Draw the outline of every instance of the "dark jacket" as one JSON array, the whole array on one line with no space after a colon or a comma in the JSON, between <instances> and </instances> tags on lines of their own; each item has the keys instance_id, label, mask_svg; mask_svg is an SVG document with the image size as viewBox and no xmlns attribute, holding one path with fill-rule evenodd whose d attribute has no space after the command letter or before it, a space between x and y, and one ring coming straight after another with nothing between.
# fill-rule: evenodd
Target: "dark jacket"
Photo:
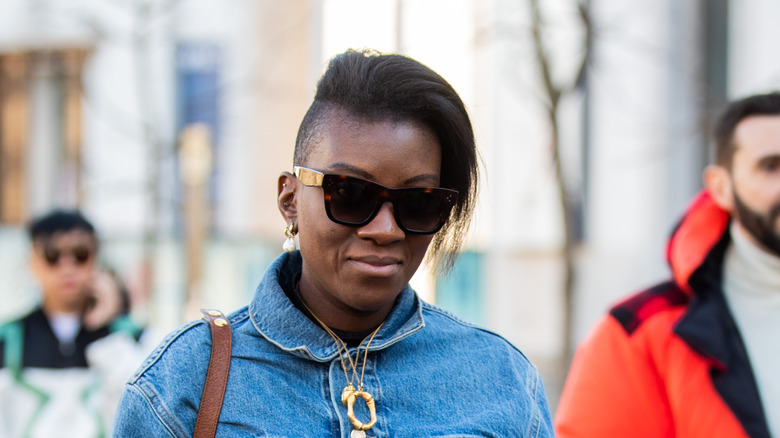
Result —
<instances>
[{"instance_id":1,"label":"dark jacket","mask_svg":"<svg viewBox=\"0 0 780 438\"><path fill-rule=\"evenodd\" d=\"M107 435L121 388L132 369L123 374L123 370L137 365L144 350L137 341L140 330L126 317L117 318L111 325L95 330L81 329L72 342L59 342L44 312L39 307L22 318L0 325L0 428L2 437L15 438L20 437L31 438L57 436L77 438L101 438Z\"/></svg>"},{"instance_id":2,"label":"dark jacket","mask_svg":"<svg viewBox=\"0 0 780 438\"><path fill-rule=\"evenodd\" d=\"M110 333L109 327L104 327L93 331L81 329L72 343L61 343L54 333L45 314L41 308L37 308L22 318L8 323L0 328L0 368L7 367L18 373L22 368L55 368L88 367L85 351L87 346L93 342L106 336Z\"/></svg>"}]
</instances>

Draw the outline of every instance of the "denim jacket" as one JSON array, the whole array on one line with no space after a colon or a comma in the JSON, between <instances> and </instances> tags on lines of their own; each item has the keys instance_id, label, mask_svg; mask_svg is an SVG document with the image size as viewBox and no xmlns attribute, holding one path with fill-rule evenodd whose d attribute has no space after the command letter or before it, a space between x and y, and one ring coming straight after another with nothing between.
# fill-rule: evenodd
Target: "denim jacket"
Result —
<instances>
[{"instance_id":1,"label":"denim jacket","mask_svg":"<svg viewBox=\"0 0 780 438\"><path fill-rule=\"evenodd\" d=\"M550 437L554 436L542 382L535 368L519 350L496 334L461 321L445 311L421 301L408 285L400 294L388 318L370 345L363 383L376 402L377 423L365 433L370 437ZM229 316L233 331L233 347L230 372L217 432L218 437L350 437L353 428L340 397L347 383L334 340L293 305L280 286L301 273L301 255L297 252L280 256L267 271L249 305ZM113 434L117 437L192 437L208 365L211 337L205 320L189 323L168 336L128 382L117 411ZM366 424L370 415L363 400L355 402L355 416Z\"/></svg>"}]
</instances>

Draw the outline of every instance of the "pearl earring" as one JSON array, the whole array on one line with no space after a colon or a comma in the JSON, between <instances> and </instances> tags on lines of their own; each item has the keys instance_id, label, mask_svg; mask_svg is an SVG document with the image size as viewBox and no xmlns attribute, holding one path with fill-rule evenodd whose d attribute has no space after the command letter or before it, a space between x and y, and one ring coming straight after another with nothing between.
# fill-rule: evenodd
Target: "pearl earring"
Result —
<instances>
[{"instance_id":1,"label":"pearl earring","mask_svg":"<svg viewBox=\"0 0 780 438\"><path fill-rule=\"evenodd\" d=\"M283 244L283 250L288 253L290 253L296 250L296 244L295 239L296 231L296 227L294 223L290 223L284 230L285 237L287 237Z\"/></svg>"}]
</instances>

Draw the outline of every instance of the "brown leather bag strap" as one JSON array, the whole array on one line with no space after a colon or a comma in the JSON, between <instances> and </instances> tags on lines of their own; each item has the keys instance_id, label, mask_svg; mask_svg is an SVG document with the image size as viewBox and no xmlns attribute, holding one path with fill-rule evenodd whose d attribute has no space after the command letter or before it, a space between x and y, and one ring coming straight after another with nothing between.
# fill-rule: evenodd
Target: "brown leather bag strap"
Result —
<instances>
[{"instance_id":1,"label":"brown leather bag strap","mask_svg":"<svg viewBox=\"0 0 780 438\"><path fill-rule=\"evenodd\" d=\"M212 346L210 360L195 427L193 438L214 438L222 406L229 373L232 348L232 338L230 326L226 317L218 310L201 309L205 318L209 323L212 339Z\"/></svg>"}]
</instances>

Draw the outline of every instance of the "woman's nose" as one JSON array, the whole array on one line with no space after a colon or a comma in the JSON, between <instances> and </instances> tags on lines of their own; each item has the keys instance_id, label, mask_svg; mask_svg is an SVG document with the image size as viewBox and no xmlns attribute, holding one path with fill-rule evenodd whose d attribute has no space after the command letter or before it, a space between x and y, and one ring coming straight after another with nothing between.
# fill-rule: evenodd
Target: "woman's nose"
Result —
<instances>
[{"instance_id":1,"label":"woman's nose","mask_svg":"<svg viewBox=\"0 0 780 438\"><path fill-rule=\"evenodd\" d=\"M362 238L372 239L379 244L387 244L396 241L401 240L405 237L405 233L398 225L395 219L393 206L391 202L384 202L380 208L376 216L367 224L358 228L358 236Z\"/></svg>"}]
</instances>

